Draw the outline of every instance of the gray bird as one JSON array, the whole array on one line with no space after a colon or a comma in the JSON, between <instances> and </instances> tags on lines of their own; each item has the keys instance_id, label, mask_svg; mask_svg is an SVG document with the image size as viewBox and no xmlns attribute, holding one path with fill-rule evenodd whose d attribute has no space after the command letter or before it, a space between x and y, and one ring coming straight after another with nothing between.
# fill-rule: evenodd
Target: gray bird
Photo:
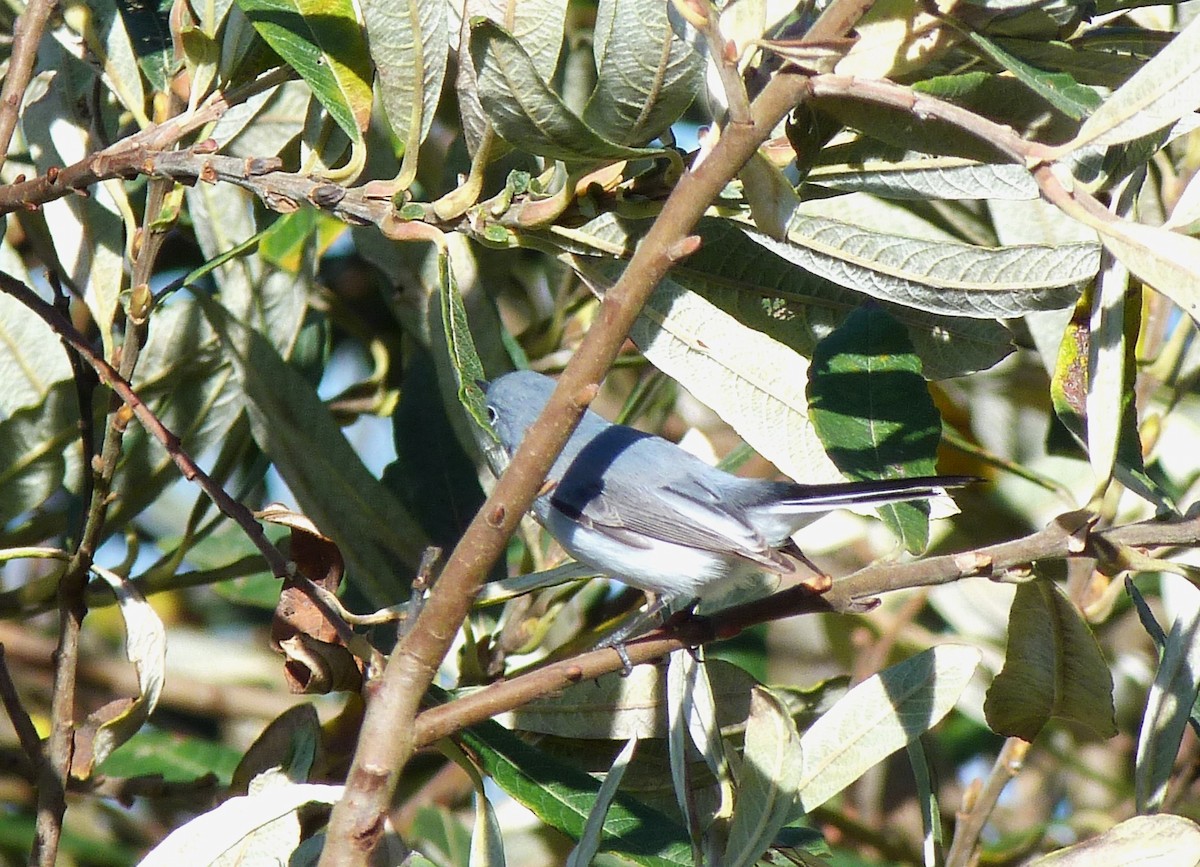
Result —
<instances>
[{"instance_id":1,"label":"gray bird","mask_svg":"<svg viewBox=\"0 0 1200 867\"><path fill-rule=\"evenodd\" d=\"M603 573L667 600L704 598L719 585L755 572L792 573L803 556L791 537L798 530L832 509L854 505L877 505L938 496L977 479L959 476L927 477L814 485L740 478L711 466L665 439L611 422L588 410L550 471L545 487L532 506L535 517L573 557ZM516 371L485 385L488 418L507 457L514 453L556 386L553 379L531 371Z\"/></svg>"}]
</instances>

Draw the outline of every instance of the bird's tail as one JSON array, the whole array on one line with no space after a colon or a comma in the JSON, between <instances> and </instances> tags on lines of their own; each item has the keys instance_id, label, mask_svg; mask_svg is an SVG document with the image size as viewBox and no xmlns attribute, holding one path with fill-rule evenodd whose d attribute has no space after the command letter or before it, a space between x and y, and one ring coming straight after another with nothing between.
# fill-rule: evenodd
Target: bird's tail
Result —
<instances>
[{"instance_id":1,"label":"bird's tail","mask_svg":"<svg viewBox=\"0 0 1200 867\"><path fill-rule=\"evenodd\" d=\"M945 495L948 489L958 488L980 481L976 476L927 476L898 479L876 480L818 485L794 484L792 492L780 500L778 505L784 508L793 507L797 511L820 511L859 505L880 505L917 499L924 499Z\"/></svg>"},{"instance_id":2,"label":"bird's tail","mask_svg":"<svg viewBox=\"0 0 1200 867\"><path fill-rule=\"evenodd\" d=\"M775 498L752 509L754 513L753 523L766 537L776 541L782 541L823 514L836 509L863 506L874 506L919 499L928 499L947 496L947 490L962 487L981 480L970 476L928 476L901 479L875 480L818 485L788 484L777 490Z\"/></svg>"}]
</instances>

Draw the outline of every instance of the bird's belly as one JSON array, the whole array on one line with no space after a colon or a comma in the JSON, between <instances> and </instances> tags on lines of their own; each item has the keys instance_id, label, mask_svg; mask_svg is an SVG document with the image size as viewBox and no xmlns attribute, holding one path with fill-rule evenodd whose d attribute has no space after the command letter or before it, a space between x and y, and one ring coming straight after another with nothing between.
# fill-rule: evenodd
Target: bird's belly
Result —
<instances>
[{"instance_id":1,"label":"bird's belly","mask_svg":"<svg viewBox=\"0 0 1200 867\"><path fill-rule=\"evenodd\" d=\"M742 570L745 561L729 556L634 534L630 536L632 542L625 542L606 533L585 527L552 508L544 522L546 527L567 552L580 561L627 584L665 596L702 597L710 587Z\"/></svg>"}]
</instances>

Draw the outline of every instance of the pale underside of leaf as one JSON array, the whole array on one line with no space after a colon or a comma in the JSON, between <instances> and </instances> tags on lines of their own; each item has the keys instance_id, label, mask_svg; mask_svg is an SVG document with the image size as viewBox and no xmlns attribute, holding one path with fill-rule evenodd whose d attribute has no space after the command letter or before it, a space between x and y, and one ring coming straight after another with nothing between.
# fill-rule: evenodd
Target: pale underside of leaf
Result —
<instances>
[{"instance_id":1,"label":"pale underside of leaf","mask_svg":"<svg viewBox=\"0 0 1200 867\"><path fill-rule=\"evenodd\" d=\"M1063 148L1073 150L1088 144L1112 144L1129 141L1163 128L1200 107L1200 20L1193 19L1189 25L1128 81L1109 97L1086 121L1075 138Z\"/></svg>"},{"instance_id":2,"label":"pale underside of leaf","mask_svg":"<svg viewBox=\"0 0 1200 867\"><path fill-rule=\"evenodd\" d=\"M435 0L373 0L362 5L371 56L375 65L381 100L389 122L398 140L404 144L406 155L417 147L429 131L440 96L448 57L449 44L446 4Z\"/></svg>"},{"instance_id":3,"label":"pale underside of leaf","mask_svg":"<svg viewBox=\"0 0 1200 867\"><path fill-rule=\"evenodd\" d=\"M755 242L791 262L843 286L883 300L936 313L983 318L1018 316L1035 310L1058 309L1073 303L1084 283L1095 275L1099 265L1098 245L1032 246L985 248L947 242L932 242L871 231L851 224L823 218L797 217L790 227L787 241L780 241L749 229L747 233Z\"/></svg>"},{"instance_id":4,"label":"pale underside of leaf","mask_svg":"<svg viewBox=\"0 0 1200 867\"><path fill-rule=\"evenodd\" d=\"M1027 169L1015 164L992 165L954 157L928 157L893 162L875 161L852 167L817 167L805 179L811 183L845 192L864 191L886 198L920 200L928 199L957 200L1026 200L1038 198L1039 192L1035 181Z\"/></svg>"},{"instance_id":5,"label":"pale underside of leaf","mask_svg":"<svg viewBox=\"0 0 1200 867\"><path fill-rule=\"evenodd\" d=\"M804 769L798 788L798 804L807 814L835 795L880 761L929 729L952 708L973 674L981 658L980 652L972 647L946 644L936 647L863 681L813 724L800 738Z\"/></svg>"},{"instance_id":6,"label":"pale underside of leaf","mask_svg":"<svg viewBox=\"0 0 1200 867\"><path fill-rule=\"evenodd\" d=\"M656 137L691 104L701 86L704 60L693 48L675 36L668 20L667 4L649 4L620 0L605 0L598 5L594 48L597 70L597 85L584 110L583 121L601 135L620 144L638 144Z\"/></svg>"}]
</instances>

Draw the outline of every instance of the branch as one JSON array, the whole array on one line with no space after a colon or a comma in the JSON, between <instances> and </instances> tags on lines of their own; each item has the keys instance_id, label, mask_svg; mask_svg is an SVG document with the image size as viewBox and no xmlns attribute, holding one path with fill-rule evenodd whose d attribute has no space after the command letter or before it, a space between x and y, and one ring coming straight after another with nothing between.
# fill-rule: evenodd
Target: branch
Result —
<instances>
[{"instance_id":1,"label":"branch","mask_svg":"<svg viewBox=\"0 0 1200 867\"><path fill-rule=\"evenodd\" d=\"M14 24L12 49L0 96L0 167L4 164L18 118L18 113L35 64L38 46L47 21L57 6L57 0L30 0Z\"/></svg>"},{"instance_id":2,"label":"branch","mask_svg":"<svg viewBox=\"0 0 1200 867\"><path fill-rule=\"evenodd\" d=\"M860 613L873 607L875 596L899 590L934 586L971 577L996 578L1038 560L1096 558L1112 573L1127 567L1122 551L1127 547L1162 547L1200 544L1200 518L1188 518L1175 522L1150 521L1094 531L1087 512L1072 512L1061 515L1042 530L1019 539L953 555L936 556L904 564L877 563L836 581L830 590L816 597L804 584L704 617L688 618L625 646L632 664L651 662L677 649L735 636L750 626L809 613ZM416 748L423 748L455 732L582 681L622 669L616 650L601 648L489 686L472 694L421 712L414 723Z\"/></svg>"}]
</instances>

